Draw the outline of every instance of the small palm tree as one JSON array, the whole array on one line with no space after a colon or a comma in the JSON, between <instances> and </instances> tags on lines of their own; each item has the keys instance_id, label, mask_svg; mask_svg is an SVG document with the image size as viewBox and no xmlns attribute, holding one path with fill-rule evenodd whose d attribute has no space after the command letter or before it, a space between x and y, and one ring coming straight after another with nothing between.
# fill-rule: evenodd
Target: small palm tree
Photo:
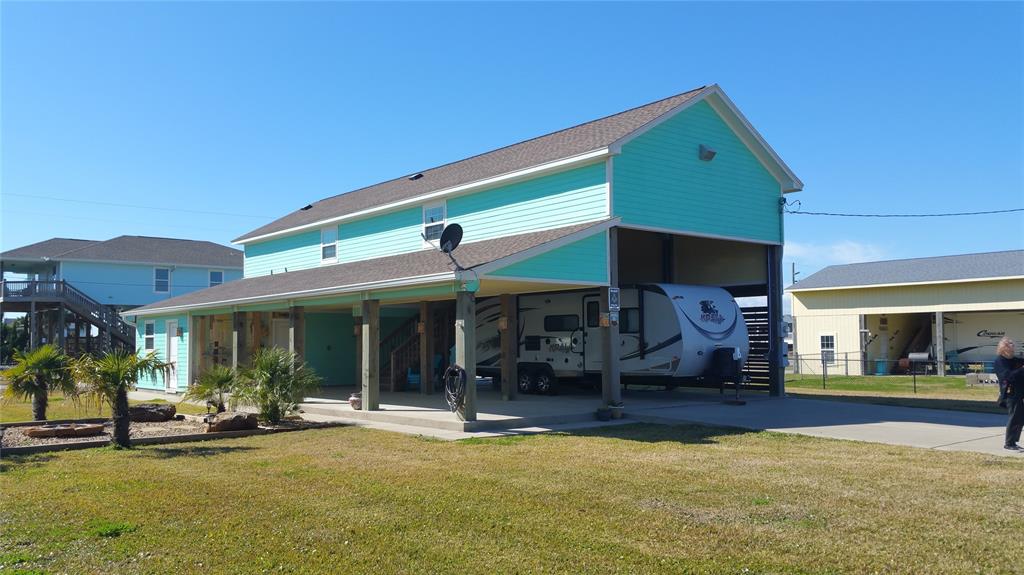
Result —
<instances>
[{"instance_id":1,"label":"small palm tree","mask_svg":"<svg viewBox=\"0 0 1024 575\"><path fill-rule=\"evenodd\" d=\"M256 406L262 419L276 425L286 415L296 410L299 404L305 396L319 387L321 379L313 369L299 359L297 355L281 348L260 349L255 353L250 364L240 375L231 398L232 406L240 403Z\"/></svg>"},{"instance_id":2,"label":"small palm tree","mask_svg":"<svg viewBox=\"0 0 1024 575\"><path fill-rule=\"evenodd\" d=\"M18 398L32 401L32 411L34 420L45 420L48 403L49 393L59 391L72 400L77 402L77 389L70 366L72 360L55 346L48 344L27 352L16 351L14 355L15 359L15 366L5 372L3 377L9 382L3 394L10 399Z\"/></svg>"},{"instance_id":3,"label":"small palm tree","mask_svg":"<svg viewBox=\"0 0 1024 575\"><path fill-rule=\"evenodd\" d=\"M83 356L73 362L75 375L89 387L88 391L97 401L108 404L111 408L114 425L113 443L121 447L130 447L130 419L127 392L134 389L139 378L163 373L166 377L169 364L160 361L154 351L142 356L122 350L116 350L97 358L90 356Z\"/></svg>"},{"instance_id":4,"label":"small palm tree","mask_svg":"<svg viewBox=\"0 0 1024 575\"><path fill-rule=\"evenodd\" d=\"M225 394L232 393L236 380L236 373L233 369L216 363L214 366L200 375L198 379L184 394L183 399L187 400L204 402L208 405L215 405L217 414L225 411Z\"/></svg>"}]
</instances>

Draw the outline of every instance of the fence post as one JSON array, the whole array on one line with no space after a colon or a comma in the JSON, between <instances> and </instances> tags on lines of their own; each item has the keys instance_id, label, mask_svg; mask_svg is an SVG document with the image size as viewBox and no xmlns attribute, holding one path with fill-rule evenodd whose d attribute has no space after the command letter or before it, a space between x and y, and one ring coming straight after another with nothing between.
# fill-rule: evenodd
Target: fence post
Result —
<instances>
[{"instance_id":1,"label":"fence post","mask_svg":"<svg viewBox=\"0 0 1024 575\"><path fill-rule=\"evenodd\" d=\"M844 352L844 375L849 376L849 367L848 352Z\"/></svg>"},{"instance_id":2,"label":"fence post","mask_svg":"<svg viewBox=\"0 0 1024 575\"><path fill-rule=\"evenodd\" d=\"M827 362L826 355L823 353L821 357L822 367L822 387L823 391L826 387L827 371Z\"/></svg>"}]
</instances>

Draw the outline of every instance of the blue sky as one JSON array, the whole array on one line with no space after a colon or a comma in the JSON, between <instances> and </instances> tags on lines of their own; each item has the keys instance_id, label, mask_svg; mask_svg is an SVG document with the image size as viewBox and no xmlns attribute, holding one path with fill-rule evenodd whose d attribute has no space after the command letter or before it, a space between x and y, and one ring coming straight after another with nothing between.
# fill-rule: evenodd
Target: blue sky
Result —
<instances>
[{"instance_id":1,"label":"blue sky","mask_svg":"<svg viewBox=\"0 0 1024 575\"><path fill-rule=\"evenodd\" d=\"M0 163L0 242L5 249L56 236L102 239L125 233L226 241L314 200L526 139L710 83L719 83L805 183L805 191L791 196L809 211L858 212L962 211L1024 207L1024 3L489 4L193 3L2 3ZM786 270L794 260L804 276L829 263L1024 248L1024 214L985 217L886 221L788 216ZM140 208L135 206L187 209L198 213Z\"/></svg>"}]
</instances>

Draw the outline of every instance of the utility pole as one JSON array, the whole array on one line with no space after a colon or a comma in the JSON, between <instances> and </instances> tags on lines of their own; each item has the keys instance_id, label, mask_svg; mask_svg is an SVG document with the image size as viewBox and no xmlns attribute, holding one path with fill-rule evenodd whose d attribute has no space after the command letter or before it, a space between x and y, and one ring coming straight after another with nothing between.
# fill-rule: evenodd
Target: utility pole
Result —
<instances>
[{"instance_id":1,"label":"utility pole","mask_svg":"<svg viewBox=\"0 0 1024 575\"><path fill-rule=\"evenodd\" d=\"M791 262L791 284L795 284L798 280L796 279L800 272L796 272L795 262Z\"/></svg>"}]
</instances>

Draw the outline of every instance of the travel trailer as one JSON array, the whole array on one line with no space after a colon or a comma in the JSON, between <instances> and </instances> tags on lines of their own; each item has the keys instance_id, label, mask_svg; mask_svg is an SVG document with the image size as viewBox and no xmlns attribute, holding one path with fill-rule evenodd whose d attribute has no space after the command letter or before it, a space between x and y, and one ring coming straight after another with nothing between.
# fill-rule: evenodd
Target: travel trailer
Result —
<instances>
[{"instance_id":1,"label":"travel trailer","mask_svg":"<svg viewBox=\"0 0 1024 575\"><path fill-rule=\"evenodd\" d=\"M714 350L730 347L733 360L745 361L749 350L747 326L737 302L726 290L717 287L670 284L649 284L622 289L620 294L619 329L622 379L624 383L674 386L708 377ZM522 295L518 299L518 389L524 393L550 393L562 378L585 381L599 378L602 369L600 291L593 290ZM477 302L478 374L498 375L500 371L499 299L493 298Z\"/></svg>"}]
</instances>

